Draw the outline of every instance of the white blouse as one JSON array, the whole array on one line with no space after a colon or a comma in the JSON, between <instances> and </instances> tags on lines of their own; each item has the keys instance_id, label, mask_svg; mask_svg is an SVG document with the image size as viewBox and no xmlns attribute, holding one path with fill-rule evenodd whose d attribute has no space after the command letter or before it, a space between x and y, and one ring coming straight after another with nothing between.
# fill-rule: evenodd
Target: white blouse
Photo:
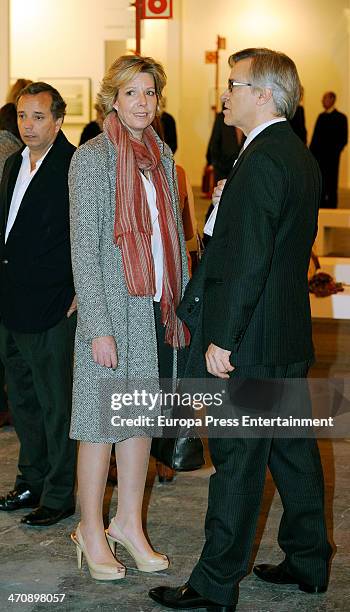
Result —
<instances>
[{"instance_id":1,"label":"white blouse","mask_svg":"<svg viewBox=\"0 0 350 612\"><path fill-rule=\"evenodd\" d=\"M148 205L150 210L151 220L153 228L153 232L151 240L151 245L155 271L156 288L156 292L153 299L158 302L161 300L163 279L163 250L162 241L159 223L159 213L156 204L156 191L153 183L149 177L149 179L142 173L140 173L145 188Z\"/></svg>"}]
</instances>

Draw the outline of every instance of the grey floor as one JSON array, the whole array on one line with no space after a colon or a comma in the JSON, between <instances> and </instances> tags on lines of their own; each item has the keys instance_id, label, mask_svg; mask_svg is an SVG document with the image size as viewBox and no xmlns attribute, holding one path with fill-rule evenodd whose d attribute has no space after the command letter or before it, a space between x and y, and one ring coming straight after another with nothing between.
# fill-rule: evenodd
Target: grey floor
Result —
<instances>
[{"instance_id":1,"label":"grey floor","mask_svg":"<svg viewBox=\"0 0 350 612\"><path fill-rule=\"evenodd\" d=\"M207 467L196 472L178 475L172 484L158 485L155 475L154 464L151 460L146 489L145 519L149 536L155 548L168 554L171 560L170 570L151 575L138 572L127 555L119 557L128 565L127 577L120 582L106 583L93 581L85 565L81 571L77 569L75 551L69 536L79 519L79 508L75 516L49 528L29 528L19 522L25 511L10 513L0 512L0 611L44 612L55 609L61 612L113 612L161 612L162 608L148 600L147 592L153 585L179 584L186 580L200 553L203 541L203 526L207 500L208 479L212 469L208 458ZM330 536L335 551L328 593L321 595L302 594L296 587L280 587L267 585L251 575L241 582L238 611L261 612L287 612L350 611L350 440L339 440L332 443L324 439L320 445L325 474L326 490L327 520ZM312 376L350 376L350 321L317 320L314 326L317 361ZM268 478L255 547L256 561L278 562L282 557L276 543L278 525L281 514L281 504L272 482ZM13 427L0 429L0 495L13 487L18 453L18 443ZM26 603L29 594L55 594L65 595L61 603ZM343 255L350 254L349 233L341 231L334 235L336 251ZM106 522L115 510L117 491L110 483L107 487L105 500ZM196 204L201 214L206 209L208 202L200 198L197 190ZM11 595L23 594L23 603L13 603L7 599ZM349 207L349 192L342 192L342 206Z\"/></svg>"},{"instance_id":2,"label":"grey floor","mask_svg":"<svg viewBox=\"0 0 350 612\"><path fill-rule=\"evenodd\" d=\"M147 485L148 510L147 523L148 534L155 548L167 553L172 561L169 570L151 575L142 574L134 569L132 560L126 554L119 556L128 566L127 578L119 582L107 583L93 581L85 565L81 571L77 569L75 551L68 535L79 519L79 511L75 516L49 528L31 528L18 523L25 511L0 514L1 553L0 610L43 611L55 609L66 612L75 611L128 611L159 612L163 609L148 600L147 592L153 585L179 584L187 578L201 550L208 481L211 471L210 466L193 473L177 475L176 482L160 486L154 479L154 466L151 462ZM281 588L263 583L251 575L241 582L238 611L263 612L276 612L350 610L350 533L349 528L350 506L349 476L350 441L322 441L320 445L326 475L327 516L331 536L336 548L329 589L325 595L310 595L299 592L294 586ZM255 560L277 562L282 558L276 543L278 524L282 506L272 484L268 478L256 545L259 549ZM0 430L1 490L6 492L12 485L15 472L18 446L15 434L11 427ZM64 594L64 602L55 604L13 603L7 600L11 593L17 594L54 593ZM106 509L112 514L116 504L116 491L109 484L106 494Z\"/></svg>"}]
</instances>

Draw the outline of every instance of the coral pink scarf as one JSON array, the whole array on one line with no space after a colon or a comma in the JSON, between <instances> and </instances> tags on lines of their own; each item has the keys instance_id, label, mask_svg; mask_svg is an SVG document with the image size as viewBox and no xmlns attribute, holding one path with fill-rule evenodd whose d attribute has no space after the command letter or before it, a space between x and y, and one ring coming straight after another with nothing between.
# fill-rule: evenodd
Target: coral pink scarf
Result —
<instances>
[{"instance_id":1,"label":"coral pink scarf","mask_svg":"<svg viewBox=\"0 0 350 612\"><path fill-rule=\"evenodd\" d=\"M165 342L178 349L189 344L190 336L188 329L176 316L176 310L181 298L181 289L182 271L179 239L166 175L160 160L160 153L153 128L149 126L143 131L143 142L130 135L113 110L105 119L104 130L108 138L117 149L116 188L116 206L114 232L116 245L121 249L125 278L129 294L135 296L154 296L156 291L154 265L151 246L152 226L149 208L145 191L139 171L150 171L156 192L156 202L159 214L159 222L162 239L164 261L163 282L161 302L162 323L165 327Z\"/></svg>"}]
</instances>

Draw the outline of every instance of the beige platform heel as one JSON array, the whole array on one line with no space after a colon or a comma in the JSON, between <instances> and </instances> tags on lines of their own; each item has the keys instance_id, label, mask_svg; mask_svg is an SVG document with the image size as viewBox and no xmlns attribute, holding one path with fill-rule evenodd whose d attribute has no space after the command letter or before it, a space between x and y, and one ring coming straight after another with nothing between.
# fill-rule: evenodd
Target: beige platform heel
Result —
<instances>
[{"instance_id":1,"label":"beige platform heel","mask_svg":"<svg viewBox=\"0 0 350 612\"><path fill-rule=\"evenodd\" d=\"M85 556L85 558L91 577L97 580L104 580L108 581L121 579L125 577L126 570L124 566L120 567L115 563L95 563L88 554L80 529L79 524L74 533L71 534L71 538L76 547L78 568L81 569L83 556Z\"/></svg>"},{"instance_id":2,"label":"beige platform heel","mask_svg":"<svg viewBox=\"0 0 350 612\"><path fill-rule=\"evenodd\" d=\"M125 548L129 554L135 561L138 570L149 573L164 570L169 567L169 560L166 555L161 554L154 552L152 556L143 556L137 551L132 543L125 537L114 523L113 529L118 535L117 537L111 536L108 530L106 530L106 537L113 553L116 554L116 545L119 544Z\"/></svg>"}]
</instances>

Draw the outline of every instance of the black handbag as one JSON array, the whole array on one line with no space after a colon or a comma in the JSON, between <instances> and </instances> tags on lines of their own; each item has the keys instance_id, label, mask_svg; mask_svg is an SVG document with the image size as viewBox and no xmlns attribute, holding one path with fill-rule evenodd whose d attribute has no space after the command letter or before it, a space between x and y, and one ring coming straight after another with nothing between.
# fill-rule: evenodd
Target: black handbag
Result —
<instances>
[{"instance_id":1,"label":"black handbag","mask_svg":"<svg viewBox=\"0 0 350 612\"><path fill-rule=\"evenodd\" d=\"M190 471L199 469L205 464L203 444L199 436L193 436L189 437L163 438L154 438L152 442L151 453L156 460L177 471Z\"/></svg>"}]
</instances>

